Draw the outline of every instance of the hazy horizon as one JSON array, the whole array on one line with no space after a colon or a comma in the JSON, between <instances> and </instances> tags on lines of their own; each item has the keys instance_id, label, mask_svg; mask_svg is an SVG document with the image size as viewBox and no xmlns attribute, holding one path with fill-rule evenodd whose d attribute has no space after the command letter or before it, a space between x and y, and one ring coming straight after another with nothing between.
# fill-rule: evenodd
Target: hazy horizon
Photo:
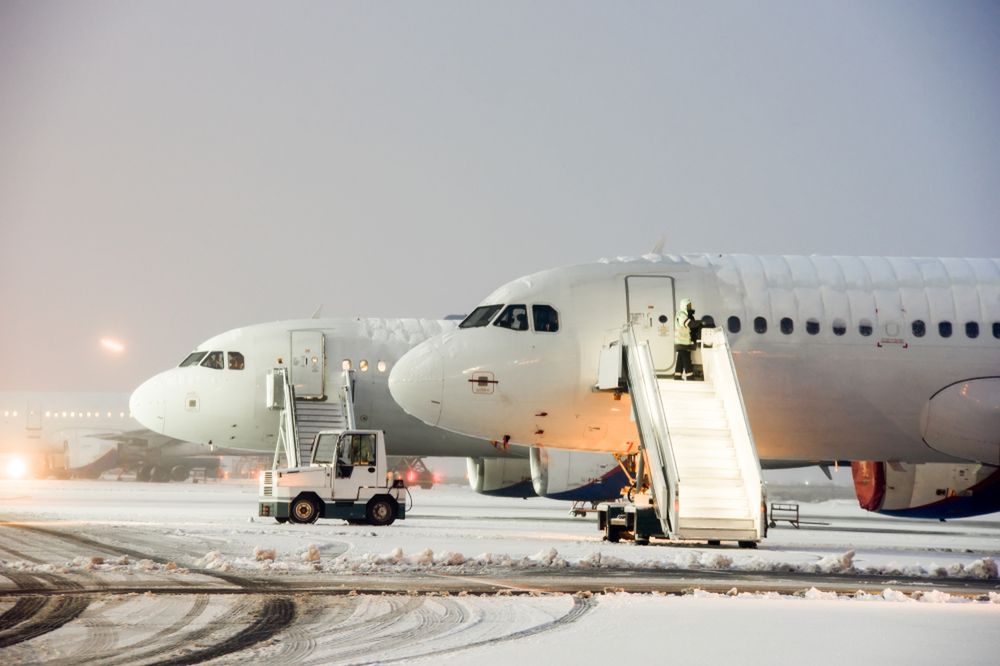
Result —
<instances>
[{"instance_id":1,"label":"hazy horizon","mask_svg":"<svg viewBox=\"0 0 1000 666\"><path fill-rule=\"evenodd\" d=\"M238 325L310 315L322 302L325 316L439 317L465 311L500 284L529 272L616 255L641 255L664 236L664 251L927 256L1000 256L1000 4L987 2L648 3L558 2L311 3L217 2L50 2L1 0L0 22L0 280L2 389L128 391L152 374L175 364L200 341ZM120 355L99 346L105 337L125 342Z\"/></svg>"}]
</instances>

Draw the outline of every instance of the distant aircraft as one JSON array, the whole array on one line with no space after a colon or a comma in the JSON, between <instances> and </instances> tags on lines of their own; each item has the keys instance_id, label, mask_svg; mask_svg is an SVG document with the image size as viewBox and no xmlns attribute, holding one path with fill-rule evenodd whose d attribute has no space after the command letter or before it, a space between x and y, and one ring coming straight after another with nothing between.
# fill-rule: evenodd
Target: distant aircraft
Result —
<instances>
[{"instance_id":1,"label":"distant aircraft","mask_svg":"<svg viewBox=\"0 0 1000 666\"><path fill-rule=\"evenodd\" d=\"M553 481L534 490L528 450L450 433L428 426L403 411L391 397L387 384L390 370L407 350L430 337L456 328L458 321L405 319L326 318L283 321L247 326L228 331L202 342L176 366L144 382L131 396L129 407L137 420L152 431L168 437L246 453L273 455L278 434L278 413L265 407L266 374L273 368L289 368L297 400L300 437L309 439L318 429L342 426L337 397L341 384L350 381L358 426L386 430L387 452L394 458L453 456L469 458L471 486L482 494L526 497L539 494L573 500L610 499L619 496L625 479L611 456L576 455L559 459Z\"/></svg>"},{"instance_id":2,"label":"distant aircraft","mask_svg":"<svg viewBox=\"0 0 1000 666\"><path fill-rule=\"evenodd\" d=\"M218 454L203 446L181 441L150 432L135 421L127 407L128 396L108 393L22 392L3 391L0 396L0 475L9 476L96 478L106 471L117 468L134 469L140 481L180 481L188 478L192 468L205 468L213 474L218 466Z\"/></svg>"},{"instance_id":3,"label":"distant aircraft","mask_svg":"<svg viewBox=\"0 0 1000 666\"><path fill-rule=\"evenodd\" d=\"M734 420L747 419L763 468L852 461L859 500L865 508L895 515L946 518L1000 511L1000 260L966 259L718 255L712 254L618 259L545 271L509 282L490 295L458 326L416 346L394 366L389 383L392 395L406 411L427 423L455 433L550 451L557 449L625 454L635 451L639 437L629 395L620 377L636 368L621 367L626 334L650 350L657 377L648 385L670 420L683 425L673 438L702 458L685 473L691 479L708 469L707 454L732 455L724 441ZM746 416L738 408L715 425L716 441L697 422L702 406L718 420L718 396L697 397L697 382L673 382L676 315L680 300L690 298L706 331L723 330Z\"/></svg>"}]
</instances>

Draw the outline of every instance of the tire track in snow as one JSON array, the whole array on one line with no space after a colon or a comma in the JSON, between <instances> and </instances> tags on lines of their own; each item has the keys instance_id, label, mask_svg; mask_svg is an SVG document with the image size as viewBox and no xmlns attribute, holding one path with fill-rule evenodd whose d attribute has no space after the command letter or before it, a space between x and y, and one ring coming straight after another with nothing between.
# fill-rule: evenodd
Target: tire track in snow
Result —
<instances>
[{"instance_id":1,"label":"tire track in snow","mask_svg":"<svg viewBox=\"0 0 1000 666\"><path fill-rule=\"evenodd\" d=\"M184 666L210 660L244 650L270 638L281 632L295 620L296 610L294 601L286 597L277 597L265 600L257 619L245 628L223 641L211 647L184 655L156 662L157 666Z\"/></svg>"}]
</instances>

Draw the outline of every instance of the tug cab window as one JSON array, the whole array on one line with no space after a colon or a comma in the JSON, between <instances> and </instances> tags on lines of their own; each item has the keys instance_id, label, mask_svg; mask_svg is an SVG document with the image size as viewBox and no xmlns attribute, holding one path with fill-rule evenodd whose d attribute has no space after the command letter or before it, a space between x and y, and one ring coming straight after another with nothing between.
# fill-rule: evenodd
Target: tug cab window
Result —
<instances>
[{"instance_id":1,"label":"tug cab window","mask_svg":"<svg viewBox=\"0 0 1000 666\"><path fill-rule=\"evenodd\" d=\"M489 305L477 307L459 326L459 328L465 328L482 327L488 325L496 313L501 309L502 305Z\"/></svg>"},{"instance_id":2,"label":"tug cab window","mask_svg":"<svg viewBox=\"0 0 1000 666\"><path fill-rule=\"evenodd\" d=\"M532 310L534 326L534 330L538 332L557 332L559 329L559 321L558 312L550 306L546 305L533 305Z\"/></svg>"},{"instance_id":3,"label":"tug cab window","mask_svg":"<svg viewBox=\"0 0 1000 666\"><path fill-rule=\"evenodd\" d=\"M495 321L494 326L511 329L517 331L528 330L527 309L525 305L517 304L507 306Z\"/></svg>"},{"instance_id":4,"label":"tug cab window","mask_svg":"<svg viewBox=\"0 0 1000 666\"><path fill-rule=\"evenodd\" d=\"M228 352L228 368L231 370L243 370L245 367L245 360L243 354L238 352Z\"/></svg>"},{"instance_id":5,"label":"tug cab window","mask_svg":"<svg viewBox=\"0 0 1000 666\"><path fill-rule=\"evenodd\" d=\"M337 469L336 477L341 478L351 478L354 466L370 466L375 464L375 457L376 443L374 434L343 434L338 442Z\"/></svg>"},{"instance_id":6,"label":"tug cab window","mask_svg":"<svg viewBox=\"0 0 1000 666\"><path fill-rule=\"evenodd\" d=\"M754 319L754 329L756 333L761 334L766 333L767 329L767 322L765 318L759 316Z\"/></svg>"},{"instance_id":7,"label":"tug cab window","mask_svg":"<svg viewBox=\"0 0 1000 666\"><path fill-rule=\"evenodd\" d=\"M966 322L965 327L965 331L968 338L973 339L978 337L979 333L979 324L976 322Z\"/></svg>"},{"instance_id":8,"label":"tug cab window","mask_svg":"<svg viewBox=\"0 0 1000 666\"><path fill-rule=\"evenodd\" d=\"M336 434L330 433L320 435L317 439L313 456L313 461L317 464L332 464L334 461L334 455L338 438Z\"/></svg>"},{"instance_id":9,"label":"tug cab window","mask_svg":"<svg viewBox=\"0 0 1000 666\"><path fill-rule=\"evenodd\" d=\"M729 332L735 334L740 332L741 328L741 321L739 317L735 316L730 316L727 320L727 325Z\"/></svg>"},{"instance_id":10,"label":"tug cab window","mask_svg":"<svg viewBox=\"0 0 1000 666\"><path fill-rule=\"evenodd\" d=\"M923 337L926 333L926 323L922 320L914 320L911 325L912 332L915 337Z\"/></svg>"},{"instance_id":11,"label":"tug cab window","mask_svg":"<svg viewBox=\"0 0 1000 666\"><path fill-rule=\"evenodd\" d=\"M224 366L224 355L222 351L212 351L203 360L200 365L207 368L222 370Z\"/></svg>"},{"instance_id":12,"label":"tug cab window","mask_svg":"<svg viewBox=\"0 0 1000 666\"><path fill-rule=\"evenodd\" d=\"M186 367L196 365L205 357L208 352L200 351L198 352L194 352L188 355L181 363L178 367Z\"/></svg>"}]
</instances>

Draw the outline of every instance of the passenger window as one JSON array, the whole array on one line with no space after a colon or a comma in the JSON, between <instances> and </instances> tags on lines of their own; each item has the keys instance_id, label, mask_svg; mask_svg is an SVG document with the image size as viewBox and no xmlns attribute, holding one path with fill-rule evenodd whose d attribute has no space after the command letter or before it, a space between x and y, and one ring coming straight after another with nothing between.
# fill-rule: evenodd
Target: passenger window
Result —
<instances>
[{"instance_id":1,"label":"passenger window","mask_svg":"<svg viewBox=\"0 0 1000 666\"><path fill-rule=\"evenodd\" d=\"M198 364L205 356L207 352L202 351L200 352L194 352L188 355L182 362L179 367L186 367Z\"/></svg>"},{"instance_id":2,"label":"passenger window","mask_svg":"<svg viewBox=\"0 0 1000 666\"><path fill-rule=\"evenodd\" d=\"M364 359L363 359L359 361L359 370L362 372L367 372L368 370L368 361Z\"/></svg>"},{"instance_id":3,"label":"passenger window","mask_svg":"<svg viewBox=\"0 0 1000 666\"><path fill-rule=\"evenodd\" d=\"M839 336L843 336L846 332L847 329L844 320L838 318L833 321L832 325L832 329L835 335Z\"/></svg>"},{"instance_id":4,"label":"passenger window","mask_svg":"<svg viewBox=\"0 0 1000 666\"><path fill-rule=\"evenodd\" d=\"M710 315L704 315L701 320L703 328L715 328L716 326L714 318Z\"/></svg>"},{"instance_id":5,"label":"passenger window","mask_svg":"<svg viewBox=\"0 0 1000 666\"><path fill-rule=\"evenodd\" d=\"M379 360L377 364L377 368L380 373L382 373L386 372L387 368L387 363L383 360Z\"/></svg>"},{"instance_id":6,"label":"passenger window","mask_svg":"<svg viewBox=\"0 0 1000 666\"><path fill-rule=\"evenodd\" d=\"M792 333L794 329L794 325L792 319L785 317L780 320L780 329L783 334L788 335Z\"/></svg>"},{"instance_id":7,"label":"passenger window","mask_svg":"<svg viewBox=\"0 0 1000 666\"><path fill-rule=\"evenodd\" d=\"M557 332L559 328L558 312L550 306L546 305L532 305L532 312L533 316L534 330L540 332Z\"/></svg>"},{"instance_id":8,"label":"passenger window","mask_svg":"<svg viewBox=\"0 0 1000 666\"><path fill-rule=\"evenodd\" d=\"M759 316L754 319L754 329L756 333L761 334L766 333L767 329L767 322L765 318Z\"/></svg>"},{"instance_id":9,"label":"passenger window","mask_svg":"<svg viewBox=\"0 0 1000 666\"><path fill-rule=\"evenodd\" d=\"M214 369L222 370L224 366L224 355L222 351L213 351L208 354L200 364L203 367Z\"/></svg>"},{"instance_id":10,"label":"passenger window","mask_svg":"<svg viewBox=\"0 0 1000 666\"><path fill-rule=\"evenodd\" d=\"M979 326L977 322L966 322L965 327L965 331L968 338L974 339L978 337L979 333Z\"/></svg>"},{"instance_id":11,"label":"passenger window","mask_svg":"<svg viewBox=\"0 0 1000 666\"><path fill-rule=\"evenodd\" d=\"M469 328L486 326L493 318L496 313L501 309L502 305L489 305L477 307L459 326L459 328Z\"/></svg>"},{"instance_id":12,"label":"passenger window","mask_svg":"<svg viewBox=\"0 0 1000 666\"><path fill-rule=\"evenodd\" d=\"M924 321L920 320L914 320L911 325L912 332L915 337L923 337L926 333L926 326Z\"/></svg>"},{"instance_id":13,"label":"passenger window","mask_svg":"<svg viewBox=\"0 0 1000 666\"><path fill-rule=\"evenodd\" d=\"M1000 322L993 322L992 327L993 337L1000 340Z\"/></svg>"},{"instance_id":14,"label":"passenger window","mask_svg":"<svg viewBox=\"0 0 1000 666\"><path fill-rule=\"evenodd\" d=\"M806 330L809 335L817 335L820 331L820 324L818 320L814 318L809 318L806 323Z\"/></svg>"},{"instance_id":15,"label":"passenger window","mask_svg":"<svg viewBox=\"0 0 1000 666\"><path fill-rule=\"evenodd\" d=\"M342 370L347 371L351 370L352 367L352 363L350 359L343 359L342 362Z\"/></svg>"},{"instance_id":16,"label":"passenger window","mask_svg":"<svg viewBox=\"0 0 1000 666\"><path fill-rule=\"evenodd\" d=\"M507 306L495 321L494 326L511 329L511 330L522 331L528 329L527 313L527 309L525 305L518 304Z\"/></svg>"},{"instance_id":17,"label":"passenger window","mask_svg":"<svg viewBox=\"0 0 1000 666\"><path fill-rule=\"evenodd\" d=\"M238 352L228 352L228 368L231 370L243 370L245 367L245 360L243 354Z\"/></svg>"},{"instance_id":18,"label":"passenger window","mask_svg":"<svg viewBox=\"0 0 1000 666\"><path fill-rule=\"evenodd\" d=\"M740 332L741 328L741 321L739 317L735 316L730 316L727 320L727 325L729 332L735 334Z\"/></svg>"},{"instance_id":19,"label":"passenger window","mask_svg":"<svg viewBox=\"0 0 1000 666\"><path fill-rule=\"evenodd\" d=\"M859 323L859 332L861 336L867 337L871 336L873 332L873 325L871 321L866 319L862 319Z\"/></svg>"},{"instance_id":20,"label":"passenger window","mask_svg":"<svg viewBox=\"0 0 1000 666\"><path fill-rule=\"evenodd\" d=\"M939 334L942 338L949 338L952 334L952 326L951 322L945 321L941 321L938 326Z\"/></svg>"}]
</instances>

